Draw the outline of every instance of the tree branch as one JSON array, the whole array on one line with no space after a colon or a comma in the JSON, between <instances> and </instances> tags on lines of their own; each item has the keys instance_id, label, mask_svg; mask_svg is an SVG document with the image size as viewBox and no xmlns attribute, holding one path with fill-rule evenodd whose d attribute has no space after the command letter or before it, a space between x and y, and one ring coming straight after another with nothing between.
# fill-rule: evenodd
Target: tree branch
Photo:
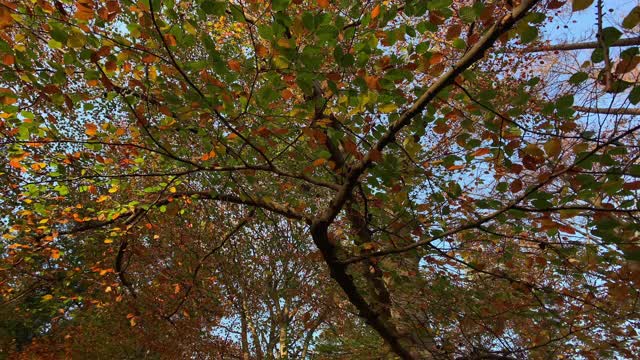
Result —
<instances>
[{"instance_id":1,"label":"tree branch","mask_svg":"<svg viewBox=\"0 0 640 360\"><path fill-rule=\"evenodd\" d=\"M510 53L521 52L530 53L539 52L562 51L566 51L590 49L597 49L600 45L598 41L591 41L589 42L569 43L549 45L528 48L509 51L506 52ZM640 36L638 37L626 38L618 40L609 46L610 47L640 46Z\"/></svg>"},{"instance_id":2,"label":"tree branch","mask_svg":"<svg viewBox=\"0 0 640 360\"><path fill-rule=\"evenodd\" d=\"M347 273L348 264L340 261L338 257L338 249L334 241L329 238L328 228L349 198L354 188L359 182L359 178L379 155L385 147L394 140L396 134L411 123L412 119L422 111L437 95L442 90L453 83L458 75L484 56L485 51L489 49L500 36L507 31L519 20L524 17L530 8L536 4L539 0L524 0L521 5L493 25L477 43L459 60L455 66L430 86L424 94L392 124L363 159L351 169L345 178L345 183L326 209L318 216L314 218L311 227L311 234L316 245L320 250L330 270L332 278L339 284L351 302L358 310L361 317L376 330L381 337L386 341L394 352L404 359L416 359L417 355L403 342L394 327L390 326L379 311L371 306L360 292L351 275Z\"/></svg>"}]
</instances>

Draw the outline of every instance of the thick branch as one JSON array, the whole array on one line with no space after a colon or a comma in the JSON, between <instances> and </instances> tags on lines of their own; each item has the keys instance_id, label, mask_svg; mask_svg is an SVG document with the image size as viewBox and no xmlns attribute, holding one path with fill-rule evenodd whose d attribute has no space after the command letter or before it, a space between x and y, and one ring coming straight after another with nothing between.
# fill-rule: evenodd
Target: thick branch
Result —
<instances>
[{"instance_id":1,"label":"thick branch","mask_svg":"<svg viewBox=\"0 0 640 360\"><path fill-rule=\"evenodd\" d=\"M444 89L455 81L456 77L484 56L486 50L490 48L499 37L507 31L519 20L526 15L528 11L539 0L524 0L521 5L514 9L512 13L504 17L490 28L480 40L458 61L456 65L430 86L424 94L392 124L363 159L350 170L341 189L325 211L313 220L311 228L312 236L316 245L320 250L330 270L332 278L338 283L354 306L358 309L359 313L378 333L389 345L394 352L404 359L414 359L418 357L403 342L394 327L384 320L384 316L363 297L351 276L347 271L348 264L340 262L338 255L338 249L333 241L329 239L328 228L349 198L360 177L372 163L403 128L410 124L413 118L417 115Z\"/></svg>"}]
</instances>

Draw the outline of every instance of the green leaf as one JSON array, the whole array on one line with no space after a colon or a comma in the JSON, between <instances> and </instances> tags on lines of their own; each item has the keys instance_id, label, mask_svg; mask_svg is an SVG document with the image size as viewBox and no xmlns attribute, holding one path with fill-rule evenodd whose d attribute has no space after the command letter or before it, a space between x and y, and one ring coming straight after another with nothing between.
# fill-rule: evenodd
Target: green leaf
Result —
<instances>
[{"instance_id":1,"label":"green leaf","mask_svg":"<svg viewBox=\"0 0 640 360\"><path fill-rule=\"evenodd\" d=\"M465 49L467 45L466 46L466 42L462 39L460 38L456 38L453 42L452 44L454 48L459 49Z\"/></svg>"},{"instance_id":2,"label":"green leaf","mask_svg":"<svg viewBox=\"0 0 640 360\"><path fill-rule=\"evenodd\" d=\"M272 3L272 9L275 11L281 11L286 9L289 5L291 0L273 0Z\"/></svg>"},{"instance_id":3,"label":"green leaf","mask_svg":"<svg viewBox=\"0 0 640 360\"><path fill-rule=\"evenodd\" d=\"M564 109L568 108L572 106L574 102L574 98L573 95L569 94L561 97L557 99L556 104L556 108L560 109Z\"/></svg>"},{"instance_id":4,"label":"green leaf","mask_svg":"<svg viewBox=\"0 0 640 360\"><path fill-rule=\"evenodd\" d=\"M580 11L588 8L594 1L595 0L573 0L572 5L572 10L573 12L578 11Z\"/></svg>"},{"instance_id":5,"label":"green leaf","mask_svg":"<svg viewBox=\"0 0 640 360\"><path fill-rule=\"evenodd\" d=\"M473 7L464 7L459 10L459 12L460 18L466 23L472 23L476 19L478 15L476 11Z\"/></svg>"},{"instance_id":6,"label":"green leaf","mask_svg":"<svg viewBox=\"0 0 640 360\"><path fill-rule=\"evenodd\" d=\"M527 25L522 27L519 32L520 37L523 44L526 44L531 42L535 40L538 36L538 30L536 27L530 26Z\"/></svg>"},{"instance_id":7,"label":"green leaf","mask_svg":"<svg viewBox=\"0 0 640 360\"><path fill-rule=\"evenodd\" d=\"M622 26L626 29L631 29L638 25L639 22L640 24L640 6L635 6L631 11L624 19L622 23Z\"/></svg>"},{"instance_id":8,"label":"green leaf","mask_svg":"<svg viewBox=\"0 0 640 360\"><path fill-rule=\"evenodd\" d=\"M210 15L220 16L224 15L226 9L227 3L225 2L210 0L204 0L201 5L201 9L207 14Z\"/></svg>"},{"instance_id":9,"label":"green leaf","mask_svg":"<svg viewBox=\"0 0 640 360\"><path fill-rule=\"evenodd\" d=\"M602 35L603 41L605 45L610 46L614 44L622 35L622 33L617 29L613 27L607 27L602 30Z\"/></svg>"},{"instance_id":10,"label":"green leaf","mask_svg":"<svg viewBox=\"0 0 640 360\"><path fill-rule=\"evenodd\" d=\"M585 72L579 72L574 74L570 77L569 82L570 83L574 85L577 85L587 80L588 78L588 74Z\"/></svg>"},{"instance_id":11,"label":"green leaf","mask_svg":"<svg viewBox=\"0 0 640 360\"><path fill-rule=\"evenodd\" d=\"M433 0L426 2L427 4L427 9L430 10L440 10L445 9L451 6L453 2L453 0ZM419 3L421 2L416 2Z\"/></svg>"},{"instance_id":12,"label":"green leaf","mask_svg":"<svg viewBox=\"0 0 640 360\"><path fill-rule=\"evenodd\" d=\"M635 86L631 91L628 97L629 100L631 104L635 105L639 103L640 101L640 86Z\"/></svg>"},{"instance_id":13,"label":"green leaf","mask_svg":"<svg viewBox=\"0 0 640 360\"><path fill-rule=\"evenodd\" d=\"M67 41L68 37L68 32L63 29L62 27L58 26L54 26L50 32L51 38L61 43L65 43Z\"/></svg>"}]
</instances>

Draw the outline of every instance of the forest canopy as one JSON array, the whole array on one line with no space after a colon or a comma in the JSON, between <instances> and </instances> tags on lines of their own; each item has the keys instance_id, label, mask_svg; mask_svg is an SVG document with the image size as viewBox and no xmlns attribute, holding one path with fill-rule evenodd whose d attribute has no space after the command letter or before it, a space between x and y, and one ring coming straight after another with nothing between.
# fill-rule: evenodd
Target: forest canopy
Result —
<instances>
[{"instance_id":1,"label":"forest canopy","mask_svg":"<svg viewBox=\"0 0 640 360\"><path fill-rule=\"evenodd\" d=\"M14 359L572 359L640 358L640 107L640 50L640 6L632 0L0 0L0 358Z\"/></svg>"}]
</instances>

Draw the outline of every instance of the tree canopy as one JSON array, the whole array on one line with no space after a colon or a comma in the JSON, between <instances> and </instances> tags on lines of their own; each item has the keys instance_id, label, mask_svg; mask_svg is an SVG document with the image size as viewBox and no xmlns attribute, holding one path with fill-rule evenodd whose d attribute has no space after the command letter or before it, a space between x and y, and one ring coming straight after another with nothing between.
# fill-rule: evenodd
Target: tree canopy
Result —
<instances>
[{"instance_id":1,"label":"tree canopy","mask_svg":"<svg viewBox=\"0 0 640 360\"><path fill-rule=\"evenodd\" d=\"M640 356L640 124L639 116L640 7L609 0L0 0L0 328L0 358L245 359L570 359L636 358Z\"/></svg>"}]
</instances>

